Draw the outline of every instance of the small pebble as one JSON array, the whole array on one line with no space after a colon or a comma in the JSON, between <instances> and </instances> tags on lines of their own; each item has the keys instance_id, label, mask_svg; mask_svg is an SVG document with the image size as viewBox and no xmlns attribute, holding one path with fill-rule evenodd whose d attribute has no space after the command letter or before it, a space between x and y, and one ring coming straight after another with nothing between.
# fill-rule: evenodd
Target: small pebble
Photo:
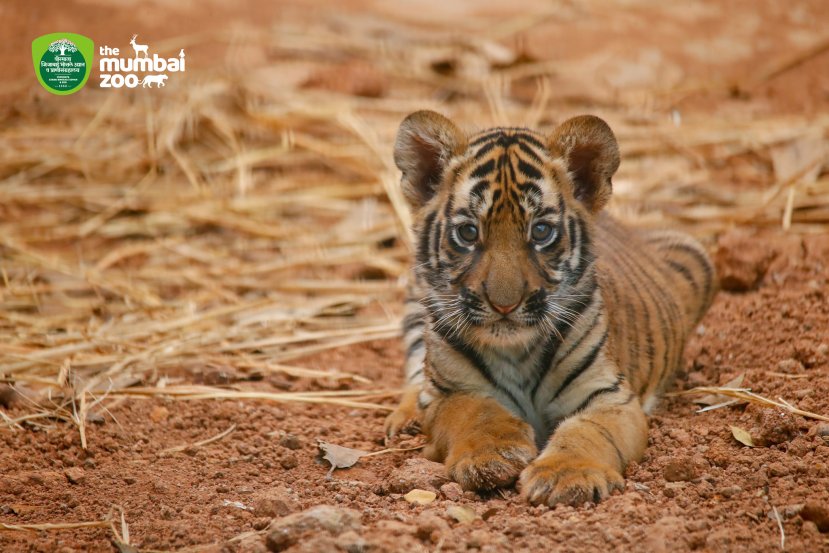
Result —
<instances>
[{"instance_id":1,"label":"small pebble","mask_svg":"<svg viewBox=\"0 0 829 553\"><path fill-rule=\"evenodd\" d=\"M64 471L64 474L67 480L72 484L80 485L84 483L86 479L85 471L79 467L72 467Z\"/></svg>"}]
</instances>

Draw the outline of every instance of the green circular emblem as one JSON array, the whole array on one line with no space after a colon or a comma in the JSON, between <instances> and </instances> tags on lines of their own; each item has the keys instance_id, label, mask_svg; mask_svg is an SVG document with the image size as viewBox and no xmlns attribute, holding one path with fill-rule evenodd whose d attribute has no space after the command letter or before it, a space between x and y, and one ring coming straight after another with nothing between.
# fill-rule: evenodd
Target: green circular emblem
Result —
<instances>
[{"instance_id":1,"label":"green circular emblem","mask_svg":"<svg viewBox=\"0 0 829 553\"><path fill-rule=\"evenodd\" d=\"M52 88L59 91L70 90L80 86L87 76L86 60L75 43L67 39L60 39L51 43L41 58L38 69L43 83Z\"/></svg>"}]
</instances>

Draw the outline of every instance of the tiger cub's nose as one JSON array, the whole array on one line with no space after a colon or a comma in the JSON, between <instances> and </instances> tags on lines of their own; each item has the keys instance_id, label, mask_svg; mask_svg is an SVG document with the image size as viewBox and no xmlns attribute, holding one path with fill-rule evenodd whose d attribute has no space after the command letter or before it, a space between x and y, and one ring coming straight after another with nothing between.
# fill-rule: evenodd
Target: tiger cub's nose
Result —
<instances>
[{"instance_id":1,"label":"tiger cub's nose","mask_svg":"<svg viewBox=\"0 0 829 553\"><path fill-rule=\"evenodd\" d=\"M513 311L519 306L520 302L515 303L511 305L503 306L505 305L499 305L495 303L491 302L492 307L498 312L503 315L507 315Z\"/></svg>"}]
</instances>

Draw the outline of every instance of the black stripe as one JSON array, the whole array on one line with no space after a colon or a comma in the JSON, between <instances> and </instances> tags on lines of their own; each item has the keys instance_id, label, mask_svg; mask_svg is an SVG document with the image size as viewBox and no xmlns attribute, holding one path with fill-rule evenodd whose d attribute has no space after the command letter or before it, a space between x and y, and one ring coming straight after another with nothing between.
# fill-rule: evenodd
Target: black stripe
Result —
<instances>
[{"instance_id":1,"label":"black stripe","mask_svg":"<svg viewBox=\"0 0 829 553\"><path fill-rule=\"evenodd\" d=\"M435 227L434 233L432 237L433 241L432 245L433 251L433 257L436 261L440 259L440 251L443 225L441 221L438 221Z\"/></svg>"},{"instance_id":2,"label":"black stripe","mask_svg":"<svg viewBox=\"0 0 829 553\"><path fill-rule=\"evenodd\" d=\"M586 338L599 323L602 316L601 310L597 312L592 320L590 327L583 333L579 337L576 343L571 346L561 357L560 360L562 361L579 348ZM583 306L580 312L580 316L590 309L596 297L596 285L595 281L590 283L593 285L590 300L587 304L578 304Z\"/></svg>"},{"instance_id":3,"label":"black stripe","mask_svg":"<svg viewBox=\"0 0 829 553\"><path fill-rule=\"evenodd\" d=\"M706 297L710 294L713 277L713 271L709 259L695 247L679 242L669 242L666 247L670 250L677 250L682 251L688 254L692 257L699 263L701 270L705 273L706 281L704 288L704 292Z\"/></svg>"},{"instance_id":4,"label":"black stripe","mask_svg":"<svg viewBox=\"0 0 829 553\"><path fill-rule=\"evenodd\" d=\"M537 163L543 164L543 160L538 154L538 153L525 143L519 142L518 146L522 153Z\"/></svg>"},{"instance_id":5,"label":"black stripe","mask_svg":"<svg viewBox=\"0 0 829 553\"><path fill-rule=\"evenodd\" d=\"M531 379L532 387L531 398L535 399L535 395L540 385L552 369L552 362L561 344L561 340L553 333L545 344L541 357L538 360ZM560 333L561 331L560 325L556 325Z\"/></svg>"},{"instance_id":6,"label":"black stripe","mask_svg":"<svg viewBox=\"0 0 829 553\"><path fill-rule=\"evenodd\" d=\"M622 382L624 381L624 374L618 374L615 382L610 386L597 389L590 393L573 412L576 413L582 411L588 407L593 400L602 395L615 393L620 391Z\"/></svg>"},{"instance_id":7,"label":"black stripe","mask_svg":"<svg viewBox=\"0 0 829 553\"><path fill-rule=\"evenodd\" d=\"M477 166L470 174L470 179L476 180L481 179L487 176L494 171L495 167L495 160L491 159Z\"/></svg>"},{"instance_id":8,"label":"black stripe","mask_svg":"<svg viewBox=\"0 0 829 553\"><path fill-rule=\"evenodd\" d=\"M484 157L494 149L499 143L495 140L487 143L482 146L475 152L474 157L479 160Z\"/></svg>"},{"instance_id":9,"label":"black stripe","mask_svg":"<svg viewBox=\"0 0 829 553\"><path fill-rule=\"evenodd\" d=\"M589 368L593 365L605 343L608 335L606 329L599 342L593 346L588 354L582 358L578 366L569 373L559 388L549 401L553 403L566 389L574 381Z\"/></svg>"},{"instance_id":10,"label":"black stripe","mask_svg":"<svg viewBox=\"0 0 829 553\"><path fill-rule=\"evenodd\" d=\"M409 313L403 318L402 325L405 334L416 327L421 326L425 323L422 312L419 309L417 312L413 312Z\"/></svg>"},{"instance_id":11,"label":"black stripe","mask_svg":"<svg viewBox=\"0 0 829 553\"><path fill-rule=\"evenodd\" d=\"M541 180L543 177L542 173L536 167L520 158L518 160L518 170L529 178L536 180Z\"/></svg>"},{"instance_id":12,"label":"black stripe","mask_svg":"<svg viewBox=\"0 0 829 553\"><path fill-rule=\"evenodd\" d=\"M528 143L537 148L543 151L547 149L547 146L540 141L534 136L528 133L524 132L515 132L514 137Z\"/></svg>"},{"instance_id":13,"label":"black stripe","mask_svg":"<svg viewBox=\"0 0 829 553\"><path fill-rule=\"evenodd\" d=\"M432 376L429 379L431 383L440 393L444 395L448 395L453 394L454 390L441 384Z\"/></svg>"},{"instance_id":14,"label":"black stripe","mask_svg":"<svg viewBox=\"0 0 829 553\"><path fill-rule=\"evenodd\" d=\"M437 212L431 212L425 217L423 225L420 230L417 254L416 258L418 265L423 269L430 259L429 248L431 229L437 215Z\"/></svg>"},{"instance_id":15,"label":"black stripe","mask_svg":"<svg viewBox=\"0 0 829 553\"><path fill-rule=\"evenodd\" d=\"M486 132L482 135L476 138L469 143L470 146L475 146L489 140L496 140L502 132L497 129L493 129Z\"/></svg>"},{"instance_id":16,"label":"black stripe","mask_svg":"<svg viewBox=\"0 0 829 553\"><path fill-rule=\"evenodd\" d=\"M689 269L680 263L674 260L669 259L667 263L677 272L690 284L694 291L698 293L699 287L698 283L694 279L693 275Z\"/></svg>"},{"instance_id":17,"label":"black stripe","mask_svg":"<svg viewBox=\"0 0 829 553\"><path fill-rule=\"evenodd\" d=\"M490 183L485 180L481 180L474 185L470 192L470 197L479 201L483 201L485 192L489 189Z\"/></svg>"},{"instance_id":18,"label":"black stripe","mask_svg":"<svg viewBox=\"0 0 829 553\"><path fill-rule=\"evenodd\" d=\"M598 428L600 432L609 444L613 446L621 469L624 470L626 464L625 459L622 453L616 444L615 440L610 432L607 428L600 424L592 420L584 418L584 420Z\"/></svg>"},{"instance_id":19,"label":"black stripe","mask_svg":"<svg viewBox=\"0 0 829 553\"><path fill-rule=\"evenodd\" d=\"M407 349L406 356L408 358L412 357L417 349L423 347L424 343L422 337L418 337Z\"/></svg>"}]
</instances>

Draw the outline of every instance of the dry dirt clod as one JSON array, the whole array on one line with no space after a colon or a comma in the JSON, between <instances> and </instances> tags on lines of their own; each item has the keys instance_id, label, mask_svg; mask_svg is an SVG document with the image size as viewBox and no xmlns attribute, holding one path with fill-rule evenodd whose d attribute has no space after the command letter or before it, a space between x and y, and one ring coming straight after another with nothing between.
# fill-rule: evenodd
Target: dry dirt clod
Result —
<instances>
[{"instance_id":1,"label":"dry dirt clod","mask_svg":"<svg viewBox=\"0 0 829 553\"><path fill-rule=\"evenodd\" d=\"M163 406L155 406L151 411L149 416L151 420L155 423L159 423L167 420L170 414L169 410Z\"/></svg>"},{"instance_id":2,"label":"dry dirt clod","mask_svg":"<svg viewBox=\"0 0 829 553\"><path fill-rule=\"evenodd\" d=\"M407 493L414 488L426 490L435 491L448 481L443 465L420 457L413 457L405 460L403 465L390 473L384 486L386 493Z\"/></svg>"},{"instance_id":3,"label":"dry dirt clod","mask_svg":"<svg viewBox=\"0 0 829 553\"><path fill-rule=\"evenodd\" d=\"M72 467L65 470L64 474L67 480L72 484L79 485L85 483L86 479L86 475L84 470L79 467Z\"/></svg>"},{"instance_id":4,"label":"dry dirt clod","mask_svg":"<svg viewBox=\"0 0 829 553\"><path fill-rule=\"evenodd\" d=\"M253 512L257 517L268 517L273 518L286 516L299 510L300 506L296 497L290 491L283 487L278 487L273 489L267 490L257 495L252 502Z\"/></svg>"},{"instance_id":5,"label":"dry dirt clod","mask_svg":"<svg viewBox=\"0 0 829 553\"><path fill-rule=\"evenodd\" d=\"M298 542L304 533L324 531L333 536L337 536L348 531L358 532L361 528L361 513L352 509L341 508L330 505L319 505L274 521L269 528L266 539L266 544L270 551L278 552L284 550Z\"/></svg>"},{"instance_id":6,"label":"dry dirt clod","mask_svg":"<svg viewBox=\"0 0 829 553\"><path fill-rule=\"evenodd\" d=\"M450 501L458 501L462 498L463 490L460 485L455 482L449 482L440 486L440 491L444 498Z\"/></svg>"},{"instance_id":7,"label":"dry dirt clod","mask_svg":"<svg viewBox=\"0 0 829 553\"><path fill-rule=\"evenodd\" d=\"M747 230L738 229L725 234L719 239L718 248L714 256L714 260L722 289L728 291L742 292L754 289L762 279L775 255L761 240L751 240Z\"/></svg>"},{"instance_id":8,"label":"dry dirt clod","mask_svg":"<svg viewBox=\"0 0 829 553\"><path fill-rule=\"evenodd\" d=\"M302 447L302 443L300 439L295 435L290 433L285 435L280 438L279 443L282 446L292 450L297 450Z\"/></svg>"},{"instance_id":9,"label":"dry dirt clod","mask_svg":"<svg viewBox=\"0 0 829 553\"><path fill-rule=\"evenodd\" d=\"M663 476L667 482L680 482L691 481L699 477L700 473L699 466L689 457L682 457L671 461L663 468Z\"/></svg>"},{"instance_id":10,"label":"dry dirt clod","mask_svg":"<svg viewBox=\"0 0 829 553\"><path fill-rule=\"evenodd\" d=\"M794 415L776 409L764 408L755 416L756 426L752 427L750 431L756 445L766 447L790 441L797 435L798 431L796 419Z\"/></svg>"}]
</instances>

